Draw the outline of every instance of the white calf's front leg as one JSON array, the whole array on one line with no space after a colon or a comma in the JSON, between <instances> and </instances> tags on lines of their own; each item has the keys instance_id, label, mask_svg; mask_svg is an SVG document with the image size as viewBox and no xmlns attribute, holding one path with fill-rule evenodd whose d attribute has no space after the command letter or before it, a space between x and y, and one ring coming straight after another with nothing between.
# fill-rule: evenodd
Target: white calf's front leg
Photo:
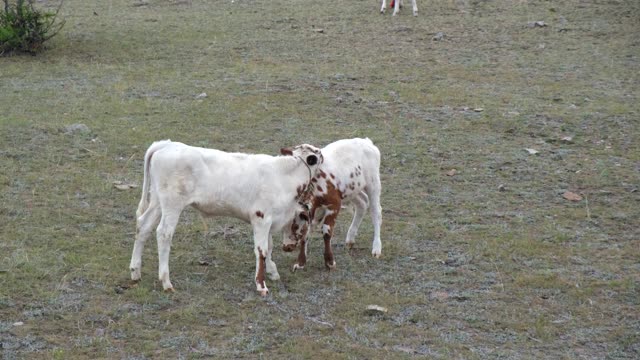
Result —
<instances>
[{"instance_id":1,"label":"white calf's front leg","mask_svg":"<svg viewBox=\"0 0 640 360\"><path fill-rule=\"evenodd\" d=\"M413 14L413 16L417 16L418 15L417 0L412 0Z\"/></svg>"},{"instance_id":2,"label":"white calf's front leg","mask_svg":"<svg viewBox=\"0 0 640 360\"><path fill-rule=\"evenodd\" d=\"M386 1L384 0L382 0L382 3L380 11L381 14L384 14L386 10Z\"/></svg>"},{"instance_id":3,"label":"white calf's front leg","mask_svg":"<svg viewBox=\"0 0 640 360\"><path fill-rule=\"evenodd\" d=\"M179 219L180 211L163 211L161 219L157 229L158 257L159 255L159 279L162 283L164 291L173 292L174 290L170 280L169 263L169 258L172 239L177 224Z\"/></svg>"},{"instance_id":4,"label":"white calf's front leg","mask_svg":"<svg viewBox=\"0 0 640 360\"><path fill-rule=\"evenodd\" d=\"M402 0L394 0L394 10L392 14L392 16L396 16L399 11L400 5L400 1Z\"/></svg>"},{"instance_id":5,"label":"white calf's front leg","mask_svg":"<svg viewBox=\"0 0 640 360\"><path fill-rule=\"evenodd\" d=\"M140 280L141 276L141 258L146 240L148 239L152 231L158 224L160 220L160 210L157 203L151 203L145 212L137 219L136 230L136 236L130 264L131 278L134 282Z\"/></svg>"},{"instance_id":6,"label":"white calf's front leg","mask_svg":"<svg viewBox=\"0 0 640 360\"><path fill-rule=\"evenodd\" d=\"M252 224L254 233L254 251L256 258L256 270L255 281L257 290L262 296L266 296L269 290L266 285L265 279L266 269L266 260L268 255L270 223L269 223L262 219L258 220L254 220Z\"/></svg>"}]
</instances>

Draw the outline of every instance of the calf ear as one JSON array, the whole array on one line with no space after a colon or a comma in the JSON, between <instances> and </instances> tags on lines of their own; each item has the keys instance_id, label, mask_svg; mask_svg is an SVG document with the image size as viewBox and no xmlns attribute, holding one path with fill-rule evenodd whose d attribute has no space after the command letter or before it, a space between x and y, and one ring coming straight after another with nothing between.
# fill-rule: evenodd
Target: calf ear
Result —
<instances>
[{"instance_id":1,"label":"calf ear","mask_svg":"<svg viewBox=\"0 0 640 360\"><path fill-rule=\"evenodd\" d=\"M317 164L318 160L317 156L315 155L309 155L306 160L307 164L311 166Z\"/></svg>"},{"instance_id":2,"label":"calf ear","mask_svg":"<svg viewBox=\"0 0 640 360\"><path fill-rule=\"evenodd\" d=\"M293 154L293 152L291 148L281 148L280 151L281 154L284 155L292 156Z\"/></svg>"}]
</instances>

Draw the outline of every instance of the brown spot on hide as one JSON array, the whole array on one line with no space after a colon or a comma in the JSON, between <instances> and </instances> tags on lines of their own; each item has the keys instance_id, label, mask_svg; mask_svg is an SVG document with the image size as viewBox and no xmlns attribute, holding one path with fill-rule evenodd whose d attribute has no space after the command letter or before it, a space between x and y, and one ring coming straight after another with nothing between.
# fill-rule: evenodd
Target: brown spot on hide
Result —
<instances>
[{"instance_id":1,"label":"brown spot on hide","mask_svg":"<svg viewBox=\"0 0 640 360\"><path fill-rule=\"evenodd\" d=\"M330 173L330 177L333 179L335 179L335 178L334 174Z\"/></svg>"},{"instance_id":2,"label":"brown spot on hide","mask_svg":"<svg viewBox=\"0 0 640 360\"><path fill-rule=\"evenodd\" d=\"M260 289L265 289L266 287L265 280L266 262L266 258L262 251L260 247L258 247L259 257L259 261L258 272L256 278L256 284L262 288Z\"/></svg>"},{"instance_id":3,"label":"brown spot on hide","mask_svg":"<svg viewBox=\"0 0 640 360\"><path fill-rule=\"evenodd\" d=\"M282 155L286 155L291 156L293 155L293 152L291 148L281 148L280 152L281 152Z\"/></svg>"},{"instance_id":4,"label":"brown spot on hide","mask_svg":"<svg viewBox=\"0 0 640 360\"><path fill-rule=\"evenodd\" d=\"M264 218L264 213L263 213L260 211L256 211L256 216L261 217L259 218Z\"/></svg>"},{"instance_id":5,"label":"brown spot on hide","mask_svg":"<svg viewBox=\"0 0 640 360\"><path fill-rule=\"evenodd\" d=\"M323 195L315 197L314 199L313 209L317 208L321 206L325 206L333 211L340 208L342 196L342 192L336 188L332 181L326 181L326 187L325 192Z\"/></svg>"},{"instance_id":6,"label":"brown spot on hide","mask_svg":"<svg viewBox=\"0 0 640 360\"><path fill-rule=\"evenodd\" d=\"M317 182L318 180L318 179L314 177L313 179L312 177L312 182Z\"/></svg>"},{"instance_id":7,"label":"brown spot on hide","mask_svg":"<svg viewBox=\"0 0 640 360\"><path fill-rule=\"evenodd\" d=\"M319 192L323 192L323 190L321 186L317 185L316 188L318 191Z\"/></svg>"},{"instance_id":8,"label":"brown spot on hide","mask_svg":"<svg viewBox=\"0 0 640 360\"><path fill-rule=\"evenodd\" d=\"M326 178L326 176L327 176L325 172L321 170L319 170L319 174L322 178Z\"/></svg>"},{"instance_id":9,"label":"brown spot on hide","mask_svg":"<svg viewBox=\"0 0 640 360\"><path fill-rule=\"evenodd\" d=\"M306 187L305 184L301 184L303 185L299 185L296 189L297 193L297 197L300 197L303 193Z\"/></svg>"},{"instance_id":10,"label":"brown spot on hide","mask_svg":"<svg viewBox=\"0 0 640 360\"><path fill-rule=\"evenodd\" d=\"M353 178L354 174L352 173L350 173L350 178Z\"/></svg>"}]
</instances>

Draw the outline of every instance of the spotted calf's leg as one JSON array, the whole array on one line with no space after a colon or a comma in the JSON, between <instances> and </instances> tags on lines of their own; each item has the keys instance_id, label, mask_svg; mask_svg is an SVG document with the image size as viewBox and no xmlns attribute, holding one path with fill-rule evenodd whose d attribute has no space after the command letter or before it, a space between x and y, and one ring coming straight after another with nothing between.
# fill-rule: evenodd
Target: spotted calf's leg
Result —
<instances>
[{"instance_id":1,"label":"spotted calf's leg","mask_svg":"<svg viewBox=\"0 0 640 360\"><path fill-rule=\"evenodd\" d=\"M296 263L293 265L293 269L291 269L295 272L297 270L302 270L306 264L307 257L308 251L308 242L306 238L306 237L302 239L300 239L300 249Z\"/></svg>"},{"instance_id":2,"label":"spotted calf's leg","mask_svg":"<svg viewBox=\"0 0 640 360\"><path fill-rule=\"evenodd\" d=\"M300 214L294 221L294 226L292 226L292 232L295 239L295 243L300 243L300 249L296 263L293 266L293 271L304 269L306 263L306 259L308 252L308 241L307 239L311 225L312 221L311 220L315 214L315 212L312 214L304 212Z\"/></svg>"},{"instance_id":3,"label":"spotted calf's leg","mask_svg":"<svg viewBox=\"0 0 640 360\"><path fill-rule=\"evenodd\" d=\"M361 192L351 200L355 208L353 219L348 231L345 242L348 248L352 248L355 242L355 238L356 238L359 227L362 221L369 203L368 197L365 192Z\"/></svg>"},{"instance_id":4,"label":"spotted calf's leg","mask_svg":"<svg viewBox=\"0 0 640 360\"><path fill-rule=\"evenodd\" d=\"M341 204L333 204L325 213L323 221L322 229L324 244L324 255L325 265L327 269L332 270L336 268L336 264L331 246L331 240L336 219L340 210Z\"/></svg>"},{"instance_id":5,"label":"spotted calf's leg","mask_svg":"<svg viewBox=\"0 0 640 360\"><path fill-rule=\"evenodd\" d=\"M381 244L380 233L382 218L382 210L380 202L380 183L378 178L370 188L368 187L367 191L370 201L370 210L372 221L374 228L374 235L372 247L372 254L375 258L379 258L381 255Z\"/></svg>"}]
</instances>

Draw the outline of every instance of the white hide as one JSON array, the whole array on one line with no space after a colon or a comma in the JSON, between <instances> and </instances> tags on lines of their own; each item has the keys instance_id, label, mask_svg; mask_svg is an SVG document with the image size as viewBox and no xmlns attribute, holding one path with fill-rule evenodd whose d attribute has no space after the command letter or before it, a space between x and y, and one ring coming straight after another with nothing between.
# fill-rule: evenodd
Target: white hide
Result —
<instances>
[{"instance_id":1,"label":"white hide","mask_svg":"<svg viewBox=\"0 0 640 360\"><path fill-rule=\"evenodd\" d=\"M298 190L306 187L322 159L320 150L310 145L301 145L294 148L291 156L273 156L257 154L229 153L217 150L190 146L177 142L166 140L153 143L146 152L142 195L137 211L137 233L130 266L132 280L140 280L141 257L145 241L156 226L159 258L159 277L165 290L172 291L173 287L170 281L168 261L172 237L181 212L187 206L191 205L207 216L230 216L246 221L252 225L254 236L254 251L256 258L256 280L262 260L266 262L266 272L273 281L280 278L275 264L271 259L272 245L271 234L282 230L301 209L297 199ZM265 296L268 291L266 283L256 281L257 290Z\"/></svg>"}]
</instances>

